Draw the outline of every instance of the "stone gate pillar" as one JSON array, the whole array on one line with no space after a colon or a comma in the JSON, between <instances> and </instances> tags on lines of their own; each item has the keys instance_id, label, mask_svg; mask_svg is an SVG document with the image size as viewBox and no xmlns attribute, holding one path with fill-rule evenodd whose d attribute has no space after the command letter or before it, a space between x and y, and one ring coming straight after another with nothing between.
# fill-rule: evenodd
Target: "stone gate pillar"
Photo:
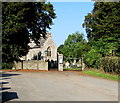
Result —
<instances>
[{"instance_id":1,"label":"stone gate pillar","mask_svg":"<svg viewBox=\"0 0 120 103\"><path fill-rule=\"evenodd\" d=\"M63 54L58 54L58 71L63 71Z\"/></svg>"},{"instance_id":2,"label":"stone gate pillar","mask_svg":"<svg viewBox=\"0 0 120 103\"><path fill-rule=\"evenodd\" d=\"M85 68L85 63L83 61L83 57L81 61L82 63L82 72Z\"/></svg>"}]
</instances>

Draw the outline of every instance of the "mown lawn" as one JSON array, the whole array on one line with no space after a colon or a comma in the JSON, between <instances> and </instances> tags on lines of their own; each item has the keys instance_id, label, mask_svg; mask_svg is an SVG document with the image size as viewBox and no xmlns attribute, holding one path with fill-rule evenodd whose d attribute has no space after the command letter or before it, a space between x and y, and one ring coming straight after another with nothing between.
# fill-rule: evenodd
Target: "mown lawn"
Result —
<instances>
[{"instance_id":1,"label":"mown lawn","mask_svg":"<svg viewBox=\"0 0 120 103\"><path fill-rule=\"evenodd\" d=\"M81 70L83 69L80 68L64 68L64 70L78 70L76 71Z\"/></svg>"},{"instance_id":2,"label":"mown lawn","mask_svg":"<svg viewBox=\"0 0 120 103\"><path fill-rule=\"evenodd\" d=\"M93 71L87 70L89 71L82 71L83 73L95 76L109 79L116 80L120 80L120 77L116 75L107 74L99 72Z\"/></svg>"}]
</instances>

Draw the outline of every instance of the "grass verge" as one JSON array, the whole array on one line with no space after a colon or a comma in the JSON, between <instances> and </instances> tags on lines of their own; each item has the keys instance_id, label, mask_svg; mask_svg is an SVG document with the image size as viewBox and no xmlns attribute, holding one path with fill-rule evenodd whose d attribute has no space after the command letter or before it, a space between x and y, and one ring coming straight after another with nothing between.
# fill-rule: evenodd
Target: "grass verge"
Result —
<instances>
[{"instance_id":1,"label":"grass verge","mask_svg":"<svg viewBox=\"0 0 120 103\"><path fill-rule=\"evenodd\" d=\"M112 75L99 72L93 71L82 71L83 73L95 76L104 78L109 79L116 80L120 80L120 77L116 75Z\"/></svg>"},{"instance_id":2,"label":"grass verge","mask_svg":"<svg viewBox=\"0 0 120 103\"><path fill-rule=\"evenodd\" d=\"M78 71L83 69L81 68L64 68L64 70L77 70Z\"/></svg>"}]
</instances>

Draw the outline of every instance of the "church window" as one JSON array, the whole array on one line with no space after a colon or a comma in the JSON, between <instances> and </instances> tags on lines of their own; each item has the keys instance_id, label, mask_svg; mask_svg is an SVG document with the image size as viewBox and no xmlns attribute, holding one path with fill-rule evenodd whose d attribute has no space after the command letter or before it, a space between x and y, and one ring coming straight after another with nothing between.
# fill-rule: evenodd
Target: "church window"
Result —
<instances>
[{"instance_id":1,"label":"church window","mask_svg":"<svg viewBox=\"0 0 120 103\"><path fill-rule=\"evenodd\" d=\"M47 56L51 56L51 48L49 46L47 49Z\"/></svg>"}]
</instances>

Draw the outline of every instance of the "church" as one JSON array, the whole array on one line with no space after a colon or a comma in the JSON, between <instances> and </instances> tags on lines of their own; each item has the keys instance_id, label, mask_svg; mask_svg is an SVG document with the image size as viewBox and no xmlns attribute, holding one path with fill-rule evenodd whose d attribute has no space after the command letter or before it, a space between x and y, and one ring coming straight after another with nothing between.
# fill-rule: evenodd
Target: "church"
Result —
<instances>
[{"instance_id":1,"label":"church","mask_svg":"<svg viewBox=\"0 0 120 103\"><path fill-rule=\"evenodd\" d=\"M57 48L55 44L52 39L52 34L51 33L47 33L46 38L41 37L40 40L40 45L39 46L35 44L35 42L34 41L30 39L30 43L28 44L30 47L30 49L26 56L21 57L20 59L25 61L32 60L44 60L45 61L49 60L52 61L50 60L57 61Z\"/></svg>"}]
</instances>

